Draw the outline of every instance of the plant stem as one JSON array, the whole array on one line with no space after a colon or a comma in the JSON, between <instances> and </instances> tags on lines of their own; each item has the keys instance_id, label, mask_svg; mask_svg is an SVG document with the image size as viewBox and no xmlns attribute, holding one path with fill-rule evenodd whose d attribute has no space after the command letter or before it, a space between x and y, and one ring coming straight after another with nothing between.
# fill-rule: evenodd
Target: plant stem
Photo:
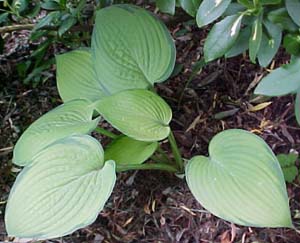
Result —
<instances>
[{"instance_id":1,"label":"plant stem","mask_svg":"<svg viewBox=\"0 0 300 243\"><path fill-rule=\"evenodd\" d=\"M182 158L174 136L172 131L170 131L170 133L168 137L168 139L170 143L171 149L178 168L180 172L183 172L184 166Z\"/></svg>"},{"instance_id":2,"label":"plant stem","mask_svg":"<svg viewBox=\"0 0 300 243\"><path fill-rule=\"evenodd\" d=\"M142 164L124 165L117 165L117 172L120 172L130 170L160 170L169 172L173 173L178 172L177 168L174 167L174 166L161 163L145 163L147 164Z\"/></svg>"},{"instance_id":3,"label":"plant stem","mask_svg":"<svg viewBox=\"0 0 300 243\"><path fill-rule=\"evenodd\" d=\"M153 162L160 163L170 164L170 161L168 160L163 159L165 158L158 156L160 155L152 155L150 158Z\"/></svg>"},{"instance_id":4,"label":"plant stem","mask_svg":"<svg viewBox=\"0 0 300 243\"><path fill-rule=\"evenodd\" d=\"M197 62L192 69L192 72L181 93L180 97L178 101L178 106L180 106L184 95L185 90L189 87L190 82L197 76L198 72L202 71L203 67L206 67L204 66L208 63L206 63L204 58L203 58Z\"/></svg>"},{"instance_id":5,"label":"plant stem","mask_svg":"<svg viewBox=\"0 0 300 243\"><path fill-rule=\"evenodd\" d=\"M170 163L171 162L169 158L165 152L166 151L162 150L163 149L159 146L158 145L157 151L162 157L164 160L164 161L168 161Z\"/></svg>"},{"instance_id":6,"label":"plant stem","mask_svg":"<svg viewBox=\"0 0 300 243\"><path fill-rule=\"evenodd\" d=\"M94 131L95 131L106 136L110 138L115 139L119 136L115 134L100 127L96 127Z\"/></svg>"}]
</instances>

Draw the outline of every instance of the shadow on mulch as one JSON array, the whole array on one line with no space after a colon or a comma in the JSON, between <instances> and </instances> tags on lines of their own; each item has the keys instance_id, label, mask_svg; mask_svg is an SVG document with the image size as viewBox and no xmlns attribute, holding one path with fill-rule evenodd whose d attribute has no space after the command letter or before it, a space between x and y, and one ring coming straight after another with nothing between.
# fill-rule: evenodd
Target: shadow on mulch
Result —
<instances>
[{"instance_id":1,"label":"shadow on mulch","mask_svg":"<svg viewBox=\"0 0 300 243\"><path fill-rule=\"evenodd\" d=\"M185 28L179 25L173 32L176 42L178 52L177 63L184 65L181 73L162 84L157 85L158 92L172 106L174 119L171 124L184 158L190 158L195 155L202 154L206 155L209 141L213 136L224 129L235 128L240 128L252 131L264 138L276 153L287 153L292 149L300 152L300 128L296 124L293 109L293 96L272 99L272 104L261 110L252 112L250 108L256 105L252 102L253 85L265 71L256 65L250 64L247 58L241 57L228 60L221 60L208 65L185 87L191 73L191 66L202 57L202 46L205 33L193 29L185 35L178 35L178 30ZM94 224L69 236L46 242L124 242L141 243L178 242L182 243L215 242L228 243L232 242L251 243L257 242L264 243L295 243L300 242L300 235L289 229L261 229L236 226L213 216L199 205L191 194L183 180L169 174L155 171L124 172L118 175L118 182L108 203ZM6 239L3 221L4 204L16 174L11 172L12 166L11 160L13 146L20 135L30 124L40 116L60 103L54 80L51 80L37 88L25 87L12 73L6 77L1 74L0 93L0 224L0 240ZM291 204L292 216L298 214L300 198L299 179L293 184L288 184L288 190ZM286 57L281 54L277 57L277 65L284 62ZM164 149L169 151L168 145L164 143Z\"/></svg>"}]
</instances>

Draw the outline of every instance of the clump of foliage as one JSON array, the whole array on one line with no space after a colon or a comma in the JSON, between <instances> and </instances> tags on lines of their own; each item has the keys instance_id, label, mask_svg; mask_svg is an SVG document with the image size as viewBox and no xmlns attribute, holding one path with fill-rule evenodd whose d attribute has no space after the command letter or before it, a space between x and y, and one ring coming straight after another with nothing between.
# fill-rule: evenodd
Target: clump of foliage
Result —
<instances>
[{"instance_id":1,"label":"clump of foliage","mask_svg":"<svg viewBox=\"0 0 300 243\"><path fill-rule=\"evenodd\" d=\"M32 50L29 57L26 57L26 60L17 65L18 74L25 84L31 83L36 86L39 82L45 82L49 77L45 71L49 69L55 62L54 57L47 55L52 46L63 43L66 47L77 48L83 45L84 41L90 41L89 27L92 22L92 18L95 6L87 4L85 0L76 1L56 0L33 1L25 0L2 0L0 3L0 26L3 25L0 29L0 40L2 47L0 45L0 54L4 45L4 41L1 36L1 33L11 32L17 30L31 30L29 42L34 44L30 46ZM39 20L35 23L32 23L34 18ZM47 12L43 18L39 17ZM73 28L76 24L78 28Z\"/></svg>"},{"instance_id":2,"label":"clump of foliage","mask_svg":"<svg viewBox=\"0 0 300 243\"><path fill-rule=\"evenodd\" d=\"M275 70L262 81L254 93L269 96L279 96L296 93L295 112L298 123L300 124L300 19L299 15L300 11L300 0L239 0L235 1L231 0L221 0L217 1L207 0L156 0L157 5L161 10L170 14L175 14L175 6L180 6L188 13L196 18L197 26L202 27L217 21L213 26L208 35L204 45L204 57L206 62L212 61L223 56L227 58L236 56L247 51L248 51L250 59L255 64L257 59L261 67L266 67L270 64L282 44L285 49L292 57L291 63Z\"/></svg>"},{"instance_id":3,"label":"clump of foliage","mask_svg":"<svg viewBox=\"0 0 300 243\"><path fill-rule=\"evenodd\" d=\"M284 176L286 181L290 183L292 183L296 178L299 172L298 168L297 168L296 164L295 164L298 158L298 154L296 153L291 153L289 154L278 154L277 157L283 171Z\"/></svg>"},{"instance_id":4,"label":"clump of foliage","mask_svg":"<svg viewBox=\"0 0 300 243\"><path fill-rule=\"evenodd\" d=\"M154 92L154 84L168 79L174 68L176 50L172 39L166 27L155 17L145 10L132 5L115 5L98 11L92 37L91 49L80 49L57 56L57 86L64 104L47 113L37 120L24 132L14 148L13 162L17 165L25 167L18 176L9 196L5 216L6 228L9 235L24 238L45 239L63 236L92 223L111 195L116 179L116 172L144 169L156 169L185 175L188 186L195 197L203 206L217 216L236 224L260 227L286 227L293 228L284 178L279 162L269 147L261 138L247 131L236 129L226 130L216 135L210 142L208 156L200 155L187 160L182 158L169 124L172 118L172 111L168 104ZM97 131L111 138L112 142L104 150L98 141L90 135L92 131ZM173 153L174 160L165 159L164 153L160 147L160 141L168 139ZM116 135L98 126L104 119L123 134ZM160 154L161 161L151 162L151 158L156 151Z\"/></svg>"},{"instance_id":5,"label":"clump of foliage","mask_svg":"<svg viewBox=\"0 0 300 243\"><path fill-rule=\"evenodd\" d=\"M300 2L297 0L275 0L271 1L267 0L221 0L217 1L205 0L156 0L157 5L160 10L171 14L175 14L175 6L182 7L187 13L196 18L197 24L200 28L216 21L209 33L205 42L204 49L204 53L206 62L214 60L223 56L228 57L232 57L240 54L248 50L251 61L255 63L257 58L260 65L264 67L268 66L281 45L282 37L284 46L289 53L293 55L300 55L300 34L299 29L300 23L300 19L297 13L300 11Z\"/></svg>"}]
</instances>

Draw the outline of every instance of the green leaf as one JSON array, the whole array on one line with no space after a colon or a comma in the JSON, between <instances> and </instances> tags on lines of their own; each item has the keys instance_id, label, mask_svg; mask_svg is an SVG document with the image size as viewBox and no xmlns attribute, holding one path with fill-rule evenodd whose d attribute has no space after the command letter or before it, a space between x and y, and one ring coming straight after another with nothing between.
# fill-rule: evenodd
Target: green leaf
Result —
<instances>
[{"instance_id":1,"label":"green leaf","mask_svg":"<svg viewBox=\"0 0 300 243\"><path fill-rule=\"evenodd\" d=\"M269 12L268 15L268 20L269 20L273 23L279 25L283 30L287 30L289 32L295 32L298 30L298 26L293 22L285 8L281 8Z\"/></svg>"},{"instance_id":2,"label":"green leaf","mask_svg":"<svg viewBox=\"0 0 300 243\"><path fill-rule=\"evenodd\" d=\"M117 165L124 165L141 164L149 158L156 150L158 146L158 142L147 142L135 140L126 136L121 136L116 139L110 144L108 146L105 150L105 160L111 160L115 161Z\"/></svg>"},{"instance_id":3,"label":"green leaf","mask_svg":"<svg viewBox=\"0 0 300 243\"><path fill-rule=\"evenodd\" d=\"M256 18L252 26L252 32L251 37L249 41L249 53L250 59L252 63L256 63L256 57L258 53L261 44L262 36L262 16L260 16Z\"/></svg>"},{"instance_id":4,"label":"green leaf","mask_svg":"<svg viewBox=\"0 0 300 243\"><path fill-rule=\"evenodd\" d=\"M41 6L41 8L48 10L59 10L60 8L60 6L58 2L53 0L47 0L47 1L42 3Z\"/></svg>"},{"instance_id":5,"label":"green leaf","mask_svg":"<svg viewBox=\"0 0 300 243\"><path fill-rule=\"evenodd\" d=\"M282 167L287 167L295 165L296 160L298 159L298 155L295 153L291 153L289 154L279 154L276 156L279 162L281 167L284 168Z\"/></svg>"},{"instance_id":6,"label":"green leaf","mask_svg":"<svg viewBox=\"0 0 300 243\"><path fill-rule=\"evenodd\" d=\"M209 157L197 156L190 160L186 168L186 178L189 187L196 199L208 210L219 217L234 223L241 225L259 227L293 227L292 225L285 183L281 169L276 157L268 146L262 139L255 135L245 131L236 129L232 129L220 133L213 138L209 146Z\"/></svg>"},{"instance_id":7,"label":"green leaf","mask_svg":"<svg viewBox=\"0 0 300 243\"><path fill-rule=\"evenodd\" d=\"M95 103L95 109L114 127L126 135L134 139L142 141L156 141L164 139L169 135L170 131L169 123L170 123L172 116L172 111L165 101L157 95L152 92L145 90L126 90L113 95L106 97Z\"/></svg>"},{"instance_id":8,"label":"green leaf","mask_svg":"<svg viewBox=\"0 0 300 243\"><path fill-rule=\"evenodd\" d=\"M94 29L92 40L92 51L96 73L103 86L110 93L116 93L123 90L134 89L145 89L157 82L165 81L171 74L175 64L175 60L176 50L171 36L164 24L155 17L145 10L131 5L116 5L102 9L97 12L96 23Z\"/></svg>"},{"instance_id":9,"label":"green leaf","mask_svg":"<svg viewBox=\"0 0 300 243\"><path fill-rule=\"evenodd\" d=\"M282 39L282 32L279 26L276 25L268 21L264 21L264 25L267 31L267 33L263 33L260 48L257 55L258 60L260 65L264 67L267 67L270 63L276 54L280 46Z\"/></svg>"},{"instance_id":10,"label":"green leaf","mask_svg":"<svg viewBox=\"0 0 300 243\"><path fill-rule=\"evenodd\" d=\"M299 58L287 65L283 65L279 68L273 71L268 75L264 78L261 81L258 85L255 90L255 94L259 94L269 96L280 96L296 92L300 87L300 58Z\"/></svg>"},{"instance_id":11,"label":"green leaf","mask_svg":"<svg viewBox=\"0 0 300 243\"><path fill-rule=\"evenodd\" d=\"M9 235L23 238L46 239L60 237L67 235L94 222L105 203L110 196L116 180L114 161L107 161L104 165L102 148L97 140L87 135L80 136L72 136L58 141L48 147L35 156L32 165L27 167L19 174L10 194L7 205L5 218L6 228Z\"/></svg>"},{"instance_id":12,"label":"green leaf","mask_svg":"<svg viewBox=\"0 0 300 243\"><path fill-rule=\"evenodd\" d=\"M236 56L241 54L245 52L249 47L249 40L251 36L251 31L249 27L244 28L246 29L241 30L239 35L235 43L234 44L229 51L225 53L225 57L228 58Z\"/></svg>"},{"instance_id":13,"label":"green leaf","mask_svg":"<svg viewBox=\"0 0 300 243\"><path fill-rule=\"evenodd\" d=\"M299 125L300 125L300 90L299 90L296 96L295 105L295 113L296 119Z\"/></svg>"},{"instance_id":14,"label":"green leaf","mask_svg":"<svg viewBox=\"0 0 300 243\"><path fill-rule=\"evenodd\" d=\"M37 16L40 12L41 7L39 2L36 2L34 6L30 9L28 10L30 11L26 11L26 18L33 18L37 17Z\"/></svg>"},{"instance_id":15,"label":"green leaf","mask_svg":"<svg viewBox=\"0 0 300 243\"><path fill-rule=\"evenodd\" d=\"M238 3L232 2L234 3L230 3L226 10L223 14L224 17L229 16L237 14L235 13L240 13L248 9L244 8L246 7Z\"/></svg>"},{"instance_id":16,"label":"green leaf","mask_svg":"<svg viewBox=\"0 0 300 243\"><path fill-rule=\"evenodd\" d=\"M12 3L12 8L13 8L18 11L19 14L22 14L26 9L27 11L29 1L27 0L14 0Z\"/></svg>"},{"instance_id":17,"label":"green leaf","mask_svg":"<svg viewBox=\"0 0 300 243\"><path fill-rule=\"evenodd\" d=\"M282 0L259 0L259 2L263 5L275 5L280 4Z\"/></svg>"},{"instance_id":18,"label":"green leaf","mask_svg":"<svg viewBox=\"0 0 300 243\"><path fill-rule=\"evenodd\" d=\"M300 0L285 0L285 5L288 12L290 16L297 25L300 26L300 15L299 17L300 9Z\"/></svg>"},{"instance_id":19,"label":"green leaf","mask_svg":"<svg viewBox=\"0 0 300 243\"><path fill-rule=\"evenodd\" d=\"M173 15L175 14L176 0L156 0L156 5L159 9L162 12L167 13Z\"/></svg>"},{"instance_id":20,"label":"green leaf","mask_svg":"<svg viewBox=\"0 0 300 243\"><path fill-rule=\"evenodd\" d=\"M5 13L0 14L0 24L6 22L8 18L9 14L10 13L5 12Z\"/></svg>"},{"instance_id":21,"label":"green leaf","mask_svg":"<svg viewBox=\"0 0 300 243\"><path fill-rule=\"evenodd\" d=\"M298 159L298 155L294 153L289 153L291 154L281 154L277 155L277 158L279 162L283 172L285 180L288 182L292 183L295 179L298 174L298 169L295 165L296 160Z\"/></svg>"},{"instance_id":22,"label":"green leaf","mask_svg":"<svg viewBox=\"0 0 300 243\"><path fill-rule=\"evenodd\" d=\"M241 22L243 15L232 15L234 16L229 16L225 18L220 22L214 25L207 38L204 45L204 54L206 62L208 62L218 58L224 55L234 44L237 39L240 30Z\"/></svg>"},{"instance_id":23,"label":"green leaf","mask_svg":"<svg viewBox=\"0 0 300 243\"><path fill-rule=\"evenodd\" d=\"M33 29L33 31L35 31L42 28L42 27L46 26L53 25L53 23L57 21L61 14L59 11L54 11L48 14L44 17L37 23Z\"/></svg>"},{"instance_id":24,"label":"green leaf","mask_svg":"<svg viewBox=\"0 0 300 243\"><path fill-rule=\"evenodd\" d=\"M197 12L196 20L197 22L198 27L202 27L210 23L211 23L218 18L224 13L231 2L231 0L219 0L215 1L209 0L203 0Z\"/></svg>"},{"instance_id":25,"label":"green leaf","mask_svg":"<svg viewBox=\"0 0 300 243\"><path fill-rule=\"evenodd\" d=\"M288 53L292 54L293 55L299 55L300 53L300 35L294 34L287 34L286 36L285 34L283 45Z\"/></svg>"},{"instance_id":26,"label":"green leaf","mask_svg":"<svg viewBox=\"0 0 300 243\"><path fill-rule=\"evenodd\" d=\"M75 99L84 99L92 101L96 101L105 96L103 89L99 81L96 76L95 70L93 68L91 53L89 49L80 49L56 56L57 70L57 85L60 96L63 100L65 102Z\"/></svg>"},{"instance_id":27,"label":"green leaf","mask_svg":"<svg viewBox=\"0 0 300 243\"><path fill-rule=\"evenodd\" d=\"M99 121L99 118L92 120L93 108L87 101L81 100L75 100L66 103L50 111L31 124L22 135L15 146L13 154L13 162L20 166L25 166L30 164L34 156L43 149L52 143L60 139L71 135L72 134L82 134L91 133L97 125Z\"/></svg>"},{"instance_id":28,"label":"green leaf","mask_svg":"<svg viewBox=\"0 0 300 243\"><path fill-rule=\"evenodd\" d=\"M255 6L254 5L254 1L248 0L238 0L238 3L242 4L244 6L249 9L253 9Z\"/></svg>"},{"instance_id":29,"label":"green leaf","mask_svg":"<svg viewBox=\"0 0 300 243\"><path fill-rule=\"evenodd\" d=\"M72 16L68 16L67 18L63 20L59 27L58 32L59 36L61 36L66 32L74 25L76 24L77 20L76 18Z\"/></svg>"},{"instance_id":30,"label":"green leaf","mask_svg":"<svg viewBox=\"0 0 300 243\"><path fill-rule=\"evenodd\" d=\"M198 8L199 8L201 1L202 0L180 0L180 4L183 9L189 14L194 17L196 16Z\"/></svg>"}]
</instances>

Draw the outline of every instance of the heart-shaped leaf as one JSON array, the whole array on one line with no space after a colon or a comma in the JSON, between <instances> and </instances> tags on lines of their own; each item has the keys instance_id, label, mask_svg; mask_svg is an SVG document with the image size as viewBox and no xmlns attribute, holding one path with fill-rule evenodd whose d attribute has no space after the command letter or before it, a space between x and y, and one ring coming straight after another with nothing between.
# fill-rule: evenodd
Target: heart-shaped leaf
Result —
<instances>
[{"instance_id":1,"label":"heart-shaped leaf","mask_svg":"<svg viewBox=\"0 0 300 243\"><path fill-rule=\"evenodd\" d=\"M105 150L105 160L111 160L115 161L117 165L141 164L145 161L156 151L158 144L157 142L147 142L135 140L126 136L121 136L116 139L110 144L108 146Z\"/></svg>"},{"instance_id":2,"label":"heart-shaped leaf","mask_svg":"<svg viewBox=\"0 0 300 243\"><path fill-rule=\"evenodd\" d=\"M46 239L60 237L69 234L78 229L86 226L94 222L98 214L103 208L111 193L115 183L116 178L114 161L108 161L104 164L102 147L97 140L87 135L80 135L61 139L49 146L34 157L32 164L28 166L19 174L10 194L7 205L5 219L7 232L11 236L23 238Z\"/></svg>"},{"instance_id":3,"label":"heart-shaped leaf","mask_svg":"<svg viewBox=\"0 0 300 243\"><path fill-rule=\"evenodd\" d=\"M189 187L196 199L207 209L217 216L234 223L242 225L258 227L292 227L287 193L284 178L278 160L266 143L262 139L255 135L245 131L236 129L232 129L220 133L213 138L209 146L209 157L197 156L190 160L186 168L186 178Z\"/></svg>"},{"instance_id":4,"label":"heart-shaped leaf","mask_svg":"<svg viewBox=\"0 0 300 243\"><path fill-rule=\"evenodd\" d=\"M156 141L164 139L169 135L170 131L169 123L172 117L172 111L165 101L153 92L146 90L126 90L113 95L106 97L95 103L95 109L114 127L126 135L134 139L142 141Z\"/></svg>"},{"instance_id":5,"label":"heart-shaped leaf","mask_svg":"<svg viewBox=\"0 0 300 243\"><path fill-rule=\"evenodd\" d=\"M102 88L100 83L97 78L92 63L92 59L90 50L86 49L80 49L56 56L57 72L57 85L60 96L64 102L75 99L86 99L92 101L98 100L105 95Z\"/></svg>"},{"instance_id":6,"label":"heart-shaped leaf","mask_svg":"<svg viewBox=\"0 0 300 243\"><path fill-rule=\"evenodd\" d=\"M111 93L115 93L127 89L145 89L157 82L161 82L167 79L171 74L175 64L175 60L176 50L172 39L166 27L155 17L145 10L135 6L129 5L115 5L103 9L97 12L96 20L92 40L92 49L95 68L97 76L107 91Z\"/></svg>"},{"instance_id":7,"label":"heart-shaped leaf","mask_svg":"<svg viewBox=\"0 0 300 243\"><path fill-rule=\"evenodd\" d=\"M93 108L88 101L82 100L75 100L66 103L45 114L27 128L27 129L22 135L15 146L13 154L13 162L20 166L25 166L29 164L34 156L41 150L55 141L73 134L86 134L91 132L97 125L99 121L99 118L92 120Z\"/></svg>"}]
</instances>

